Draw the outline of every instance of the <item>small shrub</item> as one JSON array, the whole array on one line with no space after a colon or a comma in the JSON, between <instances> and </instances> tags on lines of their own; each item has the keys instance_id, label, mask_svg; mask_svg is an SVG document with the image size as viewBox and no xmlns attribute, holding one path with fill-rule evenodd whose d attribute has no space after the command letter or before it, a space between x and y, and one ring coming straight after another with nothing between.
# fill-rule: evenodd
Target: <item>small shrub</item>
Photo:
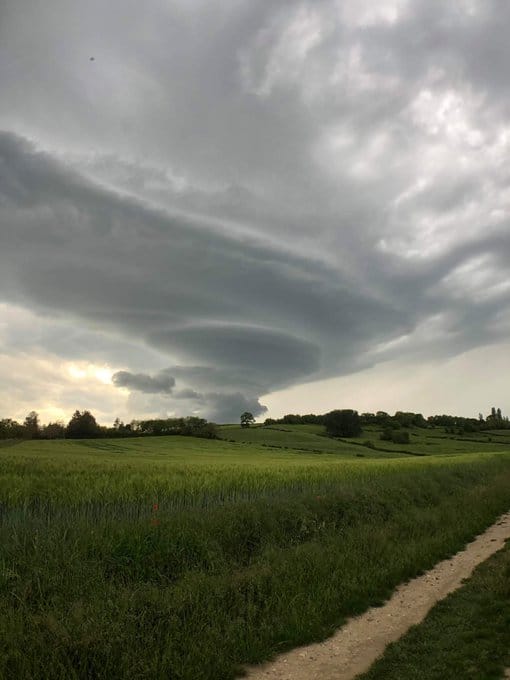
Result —
<instances>
[{"instance_id":1,"label":"small shrub","mask_svg":"<svg viewBox=\"0 0 510 680\"><path fill-rule=\"evenodd\" d=\"M409 433L410 432L402 431L395 431L392 433L392 437L391 441L394 443L399 444L408 444L410 440Z\"/></svg>"},{"instance_id":2,"label":"small shrub","mask_svg":"<svg viewBox=\"0 0 510 680\"><path fill-rule=\"evenodd\" d=\"M386 441L390 441L397 444L408 444L410 440L409 432L400 430L388 429L384 429L380 436L380 439Z\"/></svg>"},{"instance_id":3,"label":"small shrub","mask_svg":"<svg viewBox=\"0 0 510 680\"><path fill-rule=\"evenodd\" d=\"M393 431L391 428L386 428L381 432L380 437L380 439L384 441L392 441L392 437Z\"/></svg>"}]
</instances>

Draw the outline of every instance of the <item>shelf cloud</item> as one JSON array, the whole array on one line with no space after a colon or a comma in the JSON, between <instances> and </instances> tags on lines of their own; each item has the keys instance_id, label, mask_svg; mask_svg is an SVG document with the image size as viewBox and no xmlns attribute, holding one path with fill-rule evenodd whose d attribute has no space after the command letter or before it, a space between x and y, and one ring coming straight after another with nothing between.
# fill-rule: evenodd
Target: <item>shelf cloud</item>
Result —
<instances>
[{"instance_id":1,"label":"shelf cloud","mask_svg":"<svg viewBox=\"0 0 510 680\"><path fill-rule=\"evenodd\" d=\"M217 2L155 3L148 7L133 2L29 3L31 18L42 29L34 35L26 24L27 3L3 7L0 30L0 288L5 321L0 327L0 378L10 386L22 355L34 366L22 380L35 408L46 398L36 366L47 366L79 361L108 368L113 380L94 391L102 417L196 413L219 420L235 420L244 409L262 416L265 396L305 384L311 385L301 410L314 411L319 381L366 372L387 361L419 367L507 341L510 328L510 168L508 8L495 0L461 0L453 5L422 0L286 2L225 4ZM48 411L72 412L80 395L62 386L45 405ZM385 398L388 377L366 387ZM21 414L27 403L16 395L10 415ZM67 385L55 367L53 381Z\"/></svg>"}]
</instances>

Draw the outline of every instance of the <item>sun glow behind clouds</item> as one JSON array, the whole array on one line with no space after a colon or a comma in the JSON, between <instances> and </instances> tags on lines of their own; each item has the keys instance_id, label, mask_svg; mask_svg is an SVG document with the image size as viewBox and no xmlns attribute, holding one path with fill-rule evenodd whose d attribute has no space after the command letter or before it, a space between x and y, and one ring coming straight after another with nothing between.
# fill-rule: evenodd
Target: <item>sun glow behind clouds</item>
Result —
<instances>
[{"instance_id":1,"label":"sun glow behind clouds","mask_svg":"<svg viewBox=\"0 0 510 680\"><path fill-rule=\"evenodd\" d=\"M112 385L110 379L113 369L107 366L84 361L64 361L55 355L41 350L39 353L29 355L25 352L15 353L0 353L0 403L3 407L0 413L0 417L11 417L21 422L29 411L34 410L39 414L42 423L58 420L67 422L75 409L90 409L101 424L109 424L118 415L124 417L126 412L126 395Z\"/></svg>"},{"instance_id":2,"label":"sun glow behind clouds","mask_svg":"<svg viewBox=\"0 0 510 680\"><path fill-rule=\"evenodd\" d=\"M110 385L111 383L112 376L115 371L107 366L100 366L90 363L80 362L68 364L66 368L68 375L73 379L78 381L85 380L95 380L106 385Z\"/></svg>"}]
</instances>

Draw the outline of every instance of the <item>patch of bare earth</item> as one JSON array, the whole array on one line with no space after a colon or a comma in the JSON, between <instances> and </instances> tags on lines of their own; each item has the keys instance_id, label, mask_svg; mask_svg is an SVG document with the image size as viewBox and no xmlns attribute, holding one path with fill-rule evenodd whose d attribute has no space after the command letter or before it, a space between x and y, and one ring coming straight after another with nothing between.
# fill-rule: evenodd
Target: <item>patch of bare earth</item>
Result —
<instances>
[{"instance_id":1,"label":"patch of bare earth","mask_svg":"<svg viewBox=\"0 0 510 680\"><path fill-rule=\"evenodd\" d=\"M322 642L295 649L264 665L249 668L245 677L249 680L349 680L366 671L383 652L388 644L397 640L408 631L410 627L421 622L436 603L461 586L463 581L469 577L478 565L504 546L506 540L510 538L510 512L501 517L491 526L452 558L442 561L425 574L399 586L393 595L384 606L370 609L363 614L351 619L330 638ZM506 677L510 678L508 671Z\"/></svg>"}]
</instances>

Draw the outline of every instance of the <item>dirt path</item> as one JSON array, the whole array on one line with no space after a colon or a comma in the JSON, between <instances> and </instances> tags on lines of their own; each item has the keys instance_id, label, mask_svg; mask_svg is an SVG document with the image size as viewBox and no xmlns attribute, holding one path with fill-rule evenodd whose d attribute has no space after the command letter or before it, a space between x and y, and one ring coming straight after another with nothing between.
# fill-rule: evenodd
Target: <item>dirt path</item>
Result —
<instances>
[{"instance_id":1,"label":"dirt path","mask_svg":"<svg viewBox=\"0 0 510 680\"><path fill-rule=\"evenodd\" d=\"M370 609L362 615L352 618L330 638L323 642L295 649L278 657L272 662L247 669L247 679L252 680L351 680L368 669L383 652L388 644L399 639L412 626L421 622L436 603L461 586L462 582L471 575L475 567L503 547L506 540L510 538L510 512L501 517L490 527L453 558L442 561L424 575L398 587L393 595L384 606Z\"/></svg>"}]
</instances>

